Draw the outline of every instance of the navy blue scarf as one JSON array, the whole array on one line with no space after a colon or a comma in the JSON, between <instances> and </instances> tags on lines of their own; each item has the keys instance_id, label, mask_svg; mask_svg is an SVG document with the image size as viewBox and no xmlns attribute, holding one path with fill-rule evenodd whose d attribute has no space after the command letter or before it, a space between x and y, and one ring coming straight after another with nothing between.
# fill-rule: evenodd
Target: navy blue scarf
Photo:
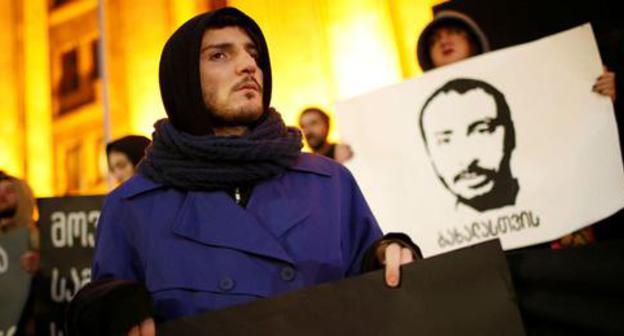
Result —
<instances>
[{"instance_id":1,"label":"navy blue scarf","mask_svg":"<svg viewBox=\"0 0 624 336\"><path fill-rule=\"evenodd\" d=\"M300 131L294 128L286 127L279 114L271 108L263 119L248 133L240 137L234 136L223 137L214 135L194 135L179 131L166 119L159 120L155 125L152 145L147 149L145 158L138 166L139 173L157 182L181 189L210 191L217 190L228 190L236 187L253 185L260 181L268 179L281 173L295 162L301 151L302 144Z\"/></svg>"}]
</instances>

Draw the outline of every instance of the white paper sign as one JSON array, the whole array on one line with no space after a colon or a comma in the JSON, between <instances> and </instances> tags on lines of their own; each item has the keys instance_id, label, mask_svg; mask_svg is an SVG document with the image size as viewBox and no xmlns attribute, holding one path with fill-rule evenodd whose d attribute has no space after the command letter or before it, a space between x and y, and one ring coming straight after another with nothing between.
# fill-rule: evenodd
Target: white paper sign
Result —
<instances>
[{"instance_id":1,"label":"white paper sign","mask_svg":"<svg viewBox=\"0 0 624 336\"><path fill-rule=\"evenodd\" d=\"M431 71L420 77L358 97L337 103L337 123L344 142L352 146L355 156L347 165L353 172L384 231L400 231L408 233L428 256L498 237L506 250L553 240L605 218L624 207L624 174L613 107L609 99L592 92L592 85L603 70L591 26L587 24L531 43L490 53Z\"/></svg>"}]
</instances>

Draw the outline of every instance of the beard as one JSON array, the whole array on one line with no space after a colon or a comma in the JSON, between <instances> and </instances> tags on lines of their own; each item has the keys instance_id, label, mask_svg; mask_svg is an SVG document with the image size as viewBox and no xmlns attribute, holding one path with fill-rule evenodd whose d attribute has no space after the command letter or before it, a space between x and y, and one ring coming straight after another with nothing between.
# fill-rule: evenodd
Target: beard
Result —
<instances>
[{"instance_id":1,"label":"beard","mask_svg":"<svg viewBox=\"0 0 624 336\"><path fill-rule=\"evenodd\" d=\"M314 134L308 134L310 135L306 135L306 140L309 146L313 151L317 151L321 149L325 144L326 142L326 138L322 136Z\"/></svg>"},{"instance_id":2,"label":"beard","mask_svg":"<svg viewBox=\"0 0 624 336\"><path fill-rule=\"evenodd\" d=\"M255 105L248 101L242 103L238 106L221 102L219 102L215 95L211 95L205 98L206 107L210 115L213 127L230 127L251 126L262 116L264 109L261 104ZM253 97L251 93L245 94L245 99L251 100Z\"/></svg>"},{"instance_id":3,"label":"beard","mask_svg":"<svg viewBox=\"0 0 624 336\"><path fill-rule=\"evenodd\" d=\"M494 183L492 189L485 193L469 198L465 198L460 195L457 195L458 201L467 205L480 212L498 208L509 205L514 205L518 193L520 188L517 179L512 176L508 161L501 166L501 170L497 172L479 167L477 167L483 170L475 169L473 170L488 175Z\"/></svg>"}]
</instances>

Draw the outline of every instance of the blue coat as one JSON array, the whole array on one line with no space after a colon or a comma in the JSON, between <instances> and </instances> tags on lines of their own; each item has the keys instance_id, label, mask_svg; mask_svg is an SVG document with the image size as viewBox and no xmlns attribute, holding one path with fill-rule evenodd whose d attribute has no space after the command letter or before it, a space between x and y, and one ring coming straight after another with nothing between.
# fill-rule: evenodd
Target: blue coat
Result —
<instances>
[{"instance_id":1,"label":"blue coat","mask_svg":"<svg viewBox=\"0 0 624 336\"><path fill-rule=\"evenodd\" d=\"M107 277L145 282L155 302L157 312L167 319L194 314L203 311L223 308L358 274L363 254L382 234L352 175L342 166L331 160L314 155L302 154L297 163L283 174L258 184L254 188L246 208L241 208L226 192L196 192L179 190L161 185L141 176L135 176L107 197L97 228L95 254L92 275L95 280Z\"/></svg>"}]
</instances>

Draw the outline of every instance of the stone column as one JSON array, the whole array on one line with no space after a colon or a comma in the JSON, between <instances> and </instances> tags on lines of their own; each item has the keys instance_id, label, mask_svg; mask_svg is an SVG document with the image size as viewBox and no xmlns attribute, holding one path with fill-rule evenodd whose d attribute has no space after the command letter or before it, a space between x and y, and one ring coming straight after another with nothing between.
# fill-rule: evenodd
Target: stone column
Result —
<instances>
[{"instance_id":1,"label":"stone column","mask_svg":"<svg viewBox=\"0 0 624 336\"><path fill-rule=\"evenodd\" d=\"M24 89L23 95L24 100L25 121L24 125L26 158L26 172L25 176L28 182L32 187L36 196L51 196L53 192L53 160L51 94L48 19L48 0L33 0L31 1L15 1L22 4L23 67Z\"/></svg>"}]
</instances>

